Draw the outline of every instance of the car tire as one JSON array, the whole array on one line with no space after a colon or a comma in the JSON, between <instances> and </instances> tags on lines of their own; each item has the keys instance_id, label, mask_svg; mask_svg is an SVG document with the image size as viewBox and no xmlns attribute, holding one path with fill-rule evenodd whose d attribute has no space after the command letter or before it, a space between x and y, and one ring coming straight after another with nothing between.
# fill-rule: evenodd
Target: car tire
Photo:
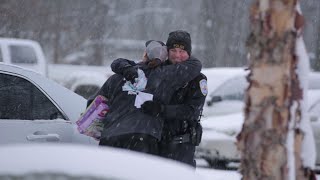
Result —
<instances>
[{"instance_id":1,"label":"car tire","mask_svg":"<svg viewBox=\"0 0 320 180\"><path fill-rule=\"evenodd\" d=\"M211 168L225 170L229 169L228 168L228 161L224 160L219 160L213 159L215 160L206 159L206 160Z\"/></svg>"}]
</instances>

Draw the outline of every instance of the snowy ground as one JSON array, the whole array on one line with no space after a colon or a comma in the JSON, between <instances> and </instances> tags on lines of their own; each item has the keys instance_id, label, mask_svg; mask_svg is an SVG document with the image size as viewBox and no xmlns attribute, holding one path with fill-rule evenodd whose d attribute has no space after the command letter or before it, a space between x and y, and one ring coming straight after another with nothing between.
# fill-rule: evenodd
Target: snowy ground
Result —
<instances>
[{"instance_id":1,"label":"snowy ground","mask_svg":"<svg viewBox=\"0 0 320 180\"><path fill-rule=\"evenodd\" d=\"M201 159L197 159L197 164L196 173L202 176L203 178L203 180L227 180L225 179L232 180L239 180L241 179L241 175L235 170L219 170L213 169L208 167L208 165L205 161Z\"/></svg>"},{"instance_id":2,"label":"snowy ground","mask_svg":"<svg viewBox=\"0 0 320 180\"><path fill-rule=\"evenodd\" d=\"M211 168L209 168L207 163L203 160L201 159L197 159L197 163L198 167L196 169L196 173L203 177L203 180L240 180L241 178L240 172L239 174L237 170L219 170ZM317 174L317 179L320 179L320 174Z\"/></svg>"},{"instance_id":3,"label":"snowy ground","mask_svg":"<svg viewBox=\"0 0 320 180\"><path fill-rule=\"evenodd\" d=\"M196 173L197 173L202 176L204 180L236 180L240 180L241 178L240 174L236 171L218 170L207 168L197 168Z\"/></svg>"}]
</instances>

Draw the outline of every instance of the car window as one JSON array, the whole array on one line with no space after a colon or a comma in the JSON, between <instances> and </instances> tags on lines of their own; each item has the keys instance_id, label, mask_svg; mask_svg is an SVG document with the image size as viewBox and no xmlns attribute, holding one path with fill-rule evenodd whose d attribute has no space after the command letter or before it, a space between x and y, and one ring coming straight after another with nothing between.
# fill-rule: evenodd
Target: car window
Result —
<instances>
[{"instance_id":1,"label":"car window","mask_svg":"<svg viewBox=\"0 0 320 180\"><path fill-rule=\"evenodd\" d=\"M37 62L37 57L33 48L28 46L24 46L18 45L20 46L14 45L10 45L9 48L11 56L12 60L11 58L12 63L19 63L32 64L36 64Z\"/></svg>"},{"instance_id":2,"label":"car window","mask_svg":"<svg viewBox=\"0 0 320 180\"><path fill-rule=\"evenodd\" d=\"M80 95L86 99L87 99L92 96L96 94L99 91L100 87L92 85L83 85L78 87L77 87L74 92L78 94L79 95Z\"/></svg>"},{"instance_id":3,"label":"car window","mask_svg":"<svg viewBox=\"0 0 320 180\"><path fill-rule=\"evenodd\" d=\"M0 119L23 119L27 120L42 119L55 119L59 118L66 119L54 104L33 84L26 80L22 78L11 75L4 74L0 74Z\"/></svg>"},{"instance_id":4,"label":"car window","mask_svg":"<svg viewBox=\"0 0 320 180\"><path fill-rule=\"evenodd\" d=\"M211 95L211 97L215 96L219 96L223 99L221 100L244 100L244 93L245 89L248 85L248 83L243 75L242 77L238 77L230 79L225 82L216 89Z\"/></svg>"}]
</instances>

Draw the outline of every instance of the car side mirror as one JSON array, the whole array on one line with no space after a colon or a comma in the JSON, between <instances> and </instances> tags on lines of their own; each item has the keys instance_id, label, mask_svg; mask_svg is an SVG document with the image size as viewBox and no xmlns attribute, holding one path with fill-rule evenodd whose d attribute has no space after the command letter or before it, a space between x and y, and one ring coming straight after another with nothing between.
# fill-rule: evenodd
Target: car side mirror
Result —
<instances>
[{"instance_id":1,"label":"car side mirror","mask_svg":"<svg viewBox=\"0 0 320 180\"><path fill-rule=\"evenodd\" d=\"M210 106L214 105L212 104L214 103L222 101L222 100L221 96L213 96L208 102L207 100L207 105Z\"/></svg>"}]
</instances>

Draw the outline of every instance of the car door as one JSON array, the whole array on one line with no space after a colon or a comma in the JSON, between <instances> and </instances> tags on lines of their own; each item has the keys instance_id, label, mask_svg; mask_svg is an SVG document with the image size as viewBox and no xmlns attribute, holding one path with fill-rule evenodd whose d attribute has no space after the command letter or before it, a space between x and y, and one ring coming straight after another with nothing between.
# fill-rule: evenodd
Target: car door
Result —
<instances>
[{"instance_id":1,"label":"car door","mask_svg":"<svg viewBox=\"0 0 320 180\"><path fill-rule=\"evenodd\" d=\"M23 76L11 73L7 73L1 72L0 77L0 144L17 143L46 142L71 142L74 129L71 123L68 119L49 97L41 90L41 87L38 88L32 81L25 78Z\"/></svg>"}]
</instances>

